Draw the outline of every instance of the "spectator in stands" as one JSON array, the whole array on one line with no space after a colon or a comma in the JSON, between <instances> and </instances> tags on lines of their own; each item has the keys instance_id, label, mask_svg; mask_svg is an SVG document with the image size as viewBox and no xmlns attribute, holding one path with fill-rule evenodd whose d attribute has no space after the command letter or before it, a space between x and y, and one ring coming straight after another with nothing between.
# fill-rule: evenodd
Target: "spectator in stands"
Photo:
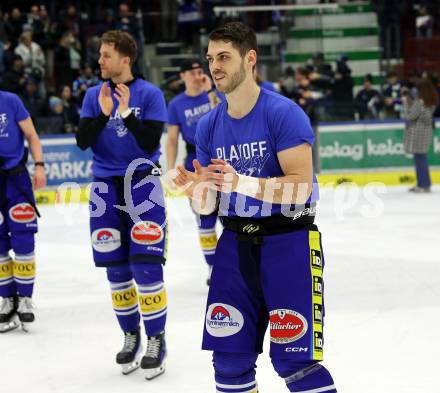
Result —
<instances>
[{"instance_id":1,"label":"spectator in stands","mask_svg":"<svg viewBox=\"0 0 440 393\"><path fill-rule=\"evenodd\" d=\"M73 82L72 89L72 93L77 103L81 106L85 93L85 92L89 87L97 85L99 82L99 78L94 74L91 66L87 62L81 70L80 74L77 79Z\"/></svg>"},{"instance_id":2,"label":"spectator in stands","mask_svg":"<svg viewBox=\"0 0 440 393\"><path fill-rule=\"evenodd\" d=\"M24 66L24 70L26 74L31 75L41 83L45 74L45 57L40 45L33 41L33 37L32 32L26 31L21 34L19 41L19 45L15 48L14 53L22 58Z\"/></svg>"},{"instance_id":3,"label":"spectator in stands","mask_svg":"<svg viewBox=\"0 0 440 393\"><path fill-rule=\"evenodd\" d=\"M12 10L10 15L6 14L5 17L5 27L6 33L10 41L13 48L17 46L19 38L23 30L23 26L25 22L23 17L19 8L15 7Z\"/></svg>"},{"instance_id":4,"label":"spectator in stands","mask_svg":"<svg viewBox=\"0 0 440 393\"><path fill-rule=\"evenodd\" d=\"M12 64L11 69L5 72L1 77L1 86L0 90L3 90L17 94L21 94L23 92L26 81L23 64L22 58L18 55L14 55L12 59Z\"/></svg>"},{"instance_id":5,"label":"spectator in stands","mask_svg":"<svg viewBox=\"0 0 440 393\"><path fill-rule=\"evenodd\" d=\"M65 10L61 10L60 14L58 19L59 21L57 25L57 32L58 36L62 36L64 33L69 32L77 39L80 39L82 30L82 22L80 14L77 10L75 5L69 4Z\"/></svg>"},{"instance_id":6,"label":"spectator in stands","mask_svg":"<svg viewBox=\"0 0 440 393\"><path fill-rule=\"evenodd\" d=\"M199 31L202 20L202 16L199 2L195 0L180 0L179 3L177 12L178 32L178 36L183 39L186 45L190 47L194 44L194 40L195 36Z\"/></svg>"},{"instance_id":7,"label":"spectator in stands","mask_svg":"<svg viewBox=\"0 0 440 393\"><path fill-rule=\"evenodd\" d=\"M295 71L292 67L288 66L284 71L284 75L279 82L281 94L288 98L292 99L296 97L296 92L295 88L296 86L295 75Z\"/></svg>"},{"instance_id":8,"label":"spectator in stands","mask_svg":"<svg viewBox=\"0 0 440 393\"><path fill-rule=\"evenodd\" d=\"M41 19L40 10L40 6L35 4L30 7L30 11L27 15L27 24L32 32L33 36L33 40L41 47L44 40L44 26Z\"/></svg>"},{"instance_id":9,"label":"spectator in stands","mask_svg":"<svg viewBox=\"0 0 440 393\"><path fill-rule=\"evenodd\" d=\"M423 78L418 86L418 98L412 97L408 88L402 88L403 114L407 121L404 133L404 142L405 152L414 155L414 159L417 181L417 185L408 191L419 193L431 192L431 182L428 163L428 151L432 142L433 130L433 114L439 102L439 97L435 87L429 79Z\"/></svg>"},{"instance_id":10,"label":"spectator in stands","mask_svg":"<svg viewBox=\"0 0 440 393\"><path fill-rule=\"evenodd\" d=\"M367 74L364 78L363 85L363 89L358 92L355 99L355 108L357 115L357 117L361 120L375 119L379 118L379 114L381 107L382 103L382 99L379 91L372 88L373 79L371 74Z\"/></svg>"},{"instance_id":11,"label":"spectator in stands","mask_svg":"<svg viewBox=\"0 0 440 393\"><path fill-rule=\"evenodd\" d=\"M297 67L295 74L295 78L297 85L294 95L295 102L301 106L305 113L309 116L311 124L313 128L315 136L315 141L312 147L313 166L316 173L319 173L320 169L319 146L319 137L317 123L317 114L316 107L317 103L323 96L322 92L314 89L314 88L309 77L310 71L303 67Z\"/></svg>"},{"instance_id":12,"label":"spectator in stands","mask_svg":"<svg viewBox=\"0 0 440 393\"><path fill-rule=\"evenodd\" d=\"M303 67L297 67L295 74L295 78L297 85L295 91L294 98L295 102L301 106L304 111L309 117L312 123L316 122L315 121L315 104L318 99L322 98L322 93L314 89L312 85L309 77L310 71Z\"/></svg>"},{"instance_id":13,"label":"spectator in stands","mask_svg":"<svg viewBox=\"0 0 440 393\"><path fill-rule=\"evenodd\" d=\"M24 91L20 96L26 109L28 110L34 123L36 123L37 118L43 116L45 113L46 106L46 102L44 98L40 96L38 89L38 81L33 77L29 75L26 80Z\"/></svg>"},{"instance_id":14,"label":"spectator in stands","mask_svg":"<svg viewBox=\"0 0 440 393\"><path fill-rule=\"evenodd\" d=\"M130 10L128 3L121 3L119 6L119 17L116 23L116 29L124 31L130 34L136 41L138 44L140 37L140 30L138 22L134 14Z\"/></svg>"},{"instance_id":15,"label":"spectator in stands","mask_svg":"<svg viewBox=\"0 0 440 393\"><path fill-rule=\"evenodd\" d=\"M434 20L433 16L429 14L428 7L424 5L421 5L419 11L419 16L416 17L416 36L419 38L431 38L433 34Z\"/></svg>"},{"instance_id":16,"label":"spectator in stands","mask_svg":"<svg viewBox=\"0 0 440 393\"><path fill-rule=\"evenodd\" d=\"M107 9L103 10L103 15L98 19L98 23L96 27L96 36L100 36L107 31L116 29L116 23L114 10L110 9Z\"/></svg>"},{"instance_id":17,"label":"spectator in stands","mask_svg":"<svg viewBox=\"0 0 440 393\"><path fill-rule=\"evenodd\" d=\"M60 99L61 97L63 107L62 111L64 130L67 133L76 131L78 127L79 121L79 110L72 96L72 91L70 86L66 85L61 88L60 93Z\"/></svg>"},{"instance_id":18,"label":"spectator in stands","mask_svg":"<svg viewBox=\"0 0 440 393\"><path fill-rule=\"evenodd\" d=\"M351 70L347 63L347 56L341 56L337 63L334 79L333 90L332 94L334 103L334 108L333 113L335 120L352 120L354 117L354 110L353 105L354 101L353 94L353 90L354 82L351 76Z\"/></svg>"},{"instance_id":19,"label":"spectator in stands","mask_svg":"<svg viewBox=\"0 0 440 393\"><path fill-rule=\"evenodd\" d=\"M57 129L56 132L61 133L68 133L76 131L79 122L79 118L78 111L76 107L71 100L71 91L69 86L62 86L60 93L60 97L56 96L51 96L49 100L50 113L53 119L57 119L59 122L53 122L54 126L56 125Z\"/></svg>"},{"instance_id":20,"label":"spectator in stands","mask_svg":"<svg viewBox=\"0 0 440 393\"><path fill-rule=\"evenodd\" d=\"M98 62L100 54L99 53L100 43L100 39L98 36L94 35L94 36L89 37L86 43L86 63L90 64L94 73L96 73L100 68Z\"/></svg>"},{"instance_id":21,"label":"spectator in stands","mask_svg":"<svg viewBox=\"0 0 440 393\"><path fill-rule=\"evenodd\" d=\"M80 44L71 31L66 31L61 38L58 46L55 50L55 66L54 66L56 82L57 86L71 85L73 81L79 73L81 63Z\"/></svg>"},{"instance_id":22,"label":"spectator in stands","mask_svg":"<svg viewBox=\"0 0 440 393\"><path fill-rule=\"evenodd\" d=\"M401 88L402 86L400 82L396 73L392 71L387 74L387 84L383 92L384 102L384 110L386 118L400 118L402 113Z\"/></svg>"},{"instance_id":23,"label":"spectator in stands","mask_svg":"<svg viewBox=\"0 0 440 393\"><path fill-rule=\"evenodd\" d=\"M324 54L320 52L318 52L313 56L312 61L312 70L317 73L321 75L327 76L329 78L333 78L333 71L331 65L325 62Z\"/></svg>"}]
</instances>

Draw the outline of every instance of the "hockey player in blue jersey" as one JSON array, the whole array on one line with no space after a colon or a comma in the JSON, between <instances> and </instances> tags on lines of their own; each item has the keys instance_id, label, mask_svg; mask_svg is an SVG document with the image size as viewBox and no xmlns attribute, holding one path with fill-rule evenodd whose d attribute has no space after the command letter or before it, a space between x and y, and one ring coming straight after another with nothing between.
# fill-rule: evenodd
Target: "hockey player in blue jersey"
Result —
<instances>
[{"instance_id":1,"label":"hockey player in blue jersey","mask_svg":"<svg viewBox=\"0 0 440 393\"><path fill-rule=\"evenodd\" d=\"M99 65L104 82L87 90L82 106L79 130L76 136L78 145L82 150L91 147L93 154L93 166L94 182L92 186L90 200L90 229L94 260L97 267L105 267L110 285L114 311L125 337L123 349L116 355L116 362L122 366L122 373L128 374L140 366L144 371L146 379L151 379L163 373L166 353L165 330L167 303L162 266L165 262L167 237L164 197L159 177L160 138L167 119L165 100L159 88L144 80L133 76L131 69L137 54L136 42L128 33L119 31L107 31L101 38ZM140 361L142 348L139 324L142 316L147 337L146 351Z\"/></svg>"},{"instance_id":2,"label":"hockey player in blue jersey","mask_svg":"<svg viewBox=\"0 0 440 393\"><path fill-rule=\"evenodd\" d=\"M186 146L186 154L184 166L188 170L193 171L194 169L192 162L196 157L195 140L196 126L200 118L220 103L220 100L213 88L211 79L204 74L201 62L195 59L189 59L182 61L180 69L180 76L185 85L185 91L181 93L171 100L168 106L168 131L166 149L168 171L175 169L178 147L179 133L181 134ZM209 271L207 282L209 286L212 265L217 241L216 227L217 217L217 213L214 212L208 215L200 215L198 218L199 241L207 263Z\"/></svg>"},{"instance_id":3,"label":"hockey player in blue jersey","mask_svg":"<svg viewBox=\"0 0 440 393\"><path fill-rule=\"evenodd\" d=\"M45 187L46 183L42 150L40 142L29 113L25 108L21 100L14 94L8 92L0 91L0 333L15 329L21 323L24 329L35 320L32 302L35 274L35 260L34 251L37 228L37 212L31 181L26 167L27 155L27 150L24 145L24 138L28 143L34 163L34 189ZM14 261L10 253L11 249L14 254Z\"/></svg>"},{"instance_id":4,"label":"hockey player in blue jersey","mask_svg":"<svg viewBox=\"0 0 440 393\"><path fill-rule=\"evenodd\" d=\"M275 370L284 379L290 392L337 392L329 371L322 364L324 311L323 277L324 257L321 242L321 235L314 223L318 191L313 172L311 146L314 140L310 121L300 107L288 99L258 86L251 75L257 60L257 46L255 33L241 22L231 22L213 31L209 37L207 56L211 74L218 90L226 95L226 100L199 121L196 136L197 158L194 162L195 173L179 167L179 175L175 181L193 199L193 205L198 211L207 213L219 205L219 215L225 228L218 241L206 310L203 346L204 350L212 350L217 392L228 393L257 393L255 365L268 325L270 338L270 356Z\"/></svg>"}]
</instances>

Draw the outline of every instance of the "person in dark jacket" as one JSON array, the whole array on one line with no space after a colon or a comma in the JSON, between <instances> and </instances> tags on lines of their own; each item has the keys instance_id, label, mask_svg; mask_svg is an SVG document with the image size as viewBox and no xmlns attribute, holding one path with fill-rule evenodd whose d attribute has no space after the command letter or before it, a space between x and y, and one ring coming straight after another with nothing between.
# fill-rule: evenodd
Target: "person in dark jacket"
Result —
<instances>
[{"instance_id":1,"label":"person in dark jacket","mask_svg":"<svg viewBox=\"0 0 440 393\"><path fill-rule=\"evenodd\" d=\"M431 182L428 163L428 151L432 142L433 130L433 114L438 104L439 100L438 94L432 82L428 79L422 79L418 86L418 98L412 97L408 89L403 87L402 91L403 113L406 120L406 125L404 133L404 148L406 153L413 154L417 179L417 185L408 191L419 193L426 193L431 191Z\"/></svg>"}]
</instances>

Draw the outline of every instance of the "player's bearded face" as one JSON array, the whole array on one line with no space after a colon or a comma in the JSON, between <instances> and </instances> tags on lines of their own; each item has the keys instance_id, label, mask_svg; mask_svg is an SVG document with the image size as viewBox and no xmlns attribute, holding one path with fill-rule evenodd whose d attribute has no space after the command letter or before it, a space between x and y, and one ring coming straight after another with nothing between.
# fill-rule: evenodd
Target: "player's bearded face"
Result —
<instances>
[{"instance_id":1,"label":"player's bearded face","mask_svg":"<svg viewBox=\"0 0 440 393\"><path fill-rule=\"evenodd\" d=\"M123 73L123 67L122 56L114 49L112 45L106 44L102 44L100 51L100 55L99 62L101 73L101 77L104 79L112 79L118 77Z\"/></svg>"},{"instance_id":2,"label":"player's bearded face","mask_svg":"<svg viewBox=\"0 0 440 393\"><path fill-rule=\"evenodd\" d=\"M246 73L244 65L244 59L242 59L239 66L239 69L233 73L228 76L228 74L226 74L226 79L229 81L221 87L219 89L223 94L228 94L235 90L245 79L246 75Z\"/></svg>"}]
</instances>

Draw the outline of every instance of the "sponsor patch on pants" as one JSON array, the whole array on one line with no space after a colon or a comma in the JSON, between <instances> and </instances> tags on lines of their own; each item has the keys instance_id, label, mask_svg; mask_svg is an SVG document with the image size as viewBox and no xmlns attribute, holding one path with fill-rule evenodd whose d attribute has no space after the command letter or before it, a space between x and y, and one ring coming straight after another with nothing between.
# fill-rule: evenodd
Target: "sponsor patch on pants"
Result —
<instances>
[{"instance_id":1,"label":"sponsor patch on pants","mask_svg":"<svg viewBox=\"0 0 440 393\"><path fill-rule=\"evenodd\" d=\"M206 315L206 329L209 334L215 337L224 337L231 336L238 333L244 327L244 319L242 313L237 309L231 305L220 303L214 303L209 306Z\"/></svg>"},{"instance_id":2,"label":"sponsor patch on pants","mask_svg":"<svg viewBox=\"0 0 440 393\"><path fill-rule=\"evenodd\" d=\"M279 344L284 344L296 341L306 334L308 327L307 320L298 312L286 309L276 309L269 312L270 320L270 338L271 342Z\"/></svg>"}]
</instances>

